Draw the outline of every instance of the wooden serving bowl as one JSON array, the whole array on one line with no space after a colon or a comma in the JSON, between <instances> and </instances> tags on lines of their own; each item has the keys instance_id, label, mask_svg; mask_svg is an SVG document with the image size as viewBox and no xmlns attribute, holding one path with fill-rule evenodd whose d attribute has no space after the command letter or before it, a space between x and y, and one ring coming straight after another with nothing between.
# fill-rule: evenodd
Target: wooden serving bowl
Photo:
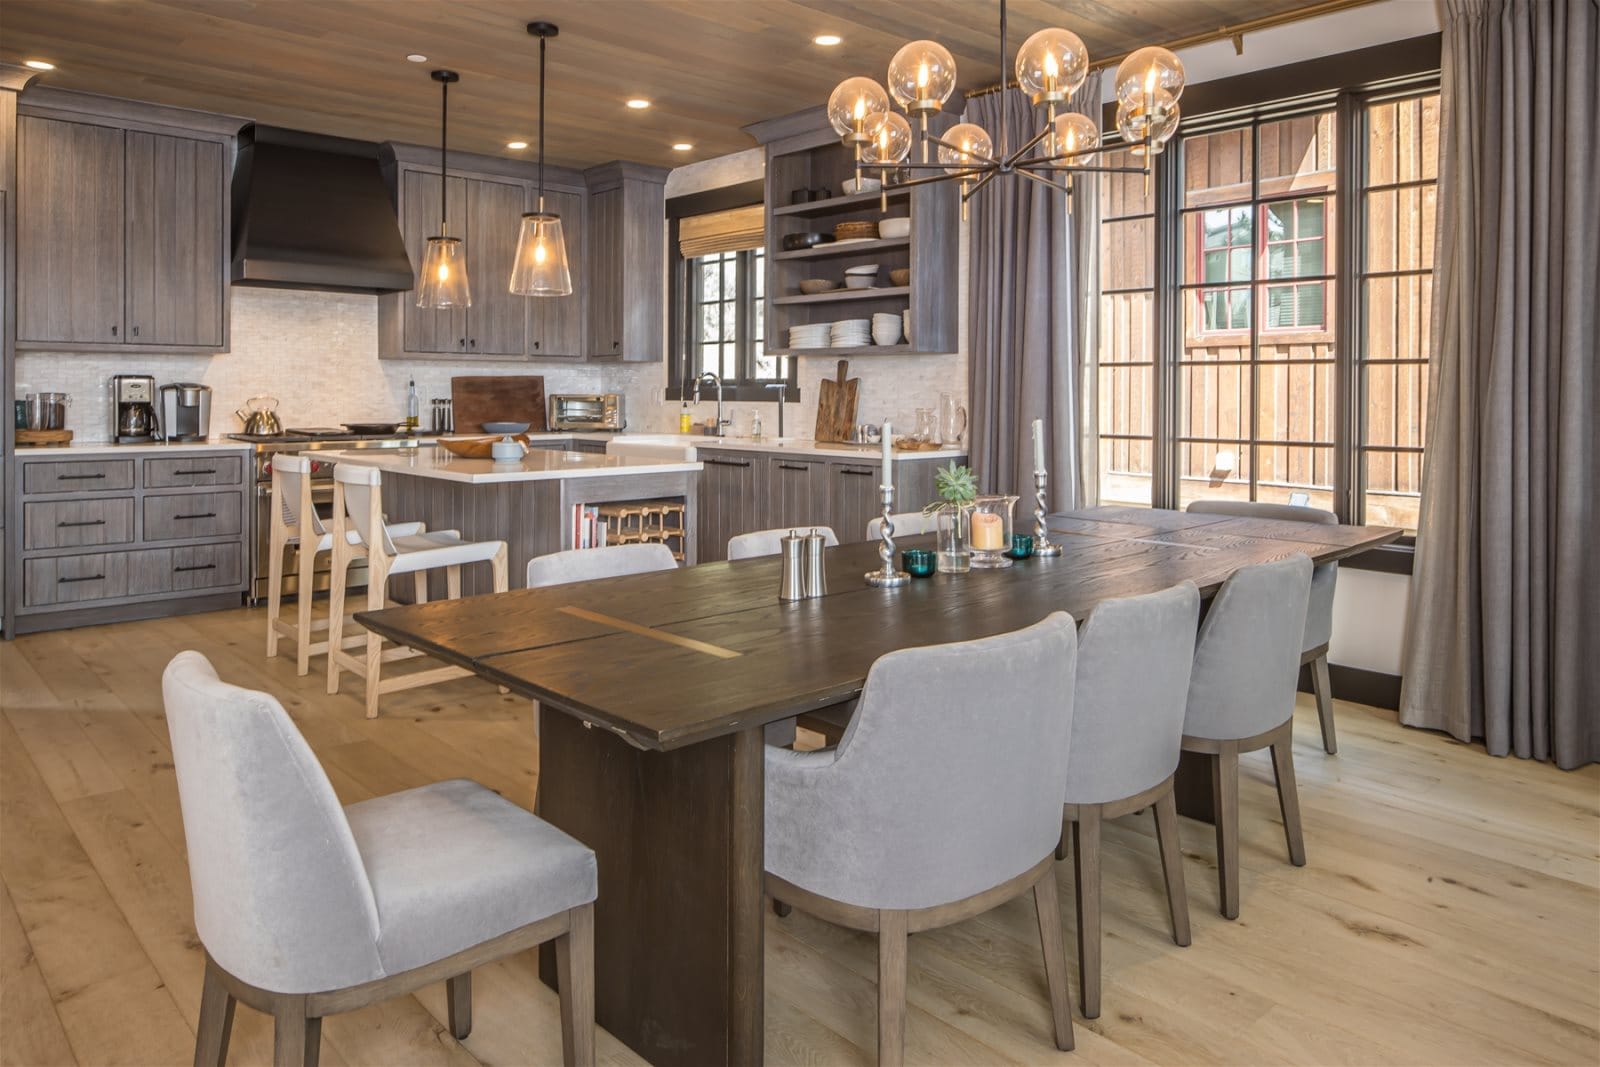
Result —
<instances>
[{"instance_id":1,"label":"wooden serving bowl","mask_svg":"<svg viewBox=\"0 0 1600 1067\"><path fill-rule=\"evenodd\" d=\"M494 443L501 440L504 435L476 435L472 436L442 437L438 439L438 444L454 455L464 458L483 459L492 459L492 447ZM512 435L512 439L526 446L530 443L525 434Z\"/></svg>"}]
</instances>

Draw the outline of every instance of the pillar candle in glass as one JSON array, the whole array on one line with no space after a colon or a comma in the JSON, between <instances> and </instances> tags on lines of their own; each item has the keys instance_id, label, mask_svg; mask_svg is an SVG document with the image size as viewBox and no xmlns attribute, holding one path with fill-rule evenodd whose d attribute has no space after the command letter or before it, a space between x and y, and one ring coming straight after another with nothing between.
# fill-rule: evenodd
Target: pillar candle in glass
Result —
<instances>
[{"instance_id":1,"label":"pillar candle in glass","mask_svg":"<svg viewBox=\"0 0 1600 1067\"><path fill-rule=\"evenodd\" d=\"M970 537L971 563L973 567L1005 568L1013 564L1006 554L1011 547L1013 506L1018 498L1014 496L980 496L974 502L970 520Z\"/></svg>"}]
</instances>

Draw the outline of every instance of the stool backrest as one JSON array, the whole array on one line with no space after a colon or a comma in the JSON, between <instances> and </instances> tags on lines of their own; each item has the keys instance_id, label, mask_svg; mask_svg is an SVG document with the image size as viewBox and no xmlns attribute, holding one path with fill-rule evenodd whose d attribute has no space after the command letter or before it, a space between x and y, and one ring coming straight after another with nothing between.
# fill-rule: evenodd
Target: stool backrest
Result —
<instances>
[{"instance_id":1,"label":"stool backrest","mask_svg":"<svg viewBox=\"0 0 1600 1067\"><path fill-rule=\"evenodd\" d=\"M301 455L284 454L271 457L273 499L278 503L278 514L285 526L294 530L296 534L308 536L315 540L325 533L326 529L312 503L311 460ZM303 515L308 522L308 530L299 530Z\"/></svg>"},{"instance_id":2,"label":"stool backrest","mask_svg":"<svg viewBox=\"0 0 1600 1067\"><path fill-rule=\"evenodd\" d=\"M1313 567L1308 557L1297 552L1282 560L1244 567L1229 577L1213 600L1200 627L1188 695L1184 733L1197 737L1222 740L1252 738L1281 724L1292 715L1301 657L1301 635Z\"/></svg>"},{"instance_id":3,"label":"stool backrest","mask_svg":"<svg viewBox=\"0 0 1600 1067\"><path fill-rule=\"evenodd\" d=\"M613 577L677 569L677 563L671 550L666 545L657 543L641 543L562 551L532 558L527 565L526 587L535 588Z\"/></svg>"},{"instance_id":4,"label":"stool backrest","mask_svg":"<svg viewBox=\"0 0 1600 1067\"><path fill-rule=\"evenodd\" d=\"M911 536L936 532L937 527L937 515L918 512L891 514L895 537ZM879 540L883 523L882 517L870 519L867 528L866 540L873 541Z\"/></svg>"},{"instance_id":5,"label":"stool backrest","mask_svg":"<svg viewBox=\"0 0 1600 1067\"><path fill-rule=\"evenodd\" d=\"M1324 509L1271 503L1227 500L1196 500L1187 507L1190 512L1220 514L1241 517L1295 521L1332 525L1338 522L1336 513ZM1338 562L1319 564L1314 569L1301 648L1306 651L1327 645L1331 638L1333 606L1337 578Z\"/></svg>"},{"instance_id":6,"label":"stool backrest","mask_svg":"<svg viewBox=\"0 0 1600 1067\"><path fill-rule=\"evenodd\" d=\"M1201 600L1194 584L1186 582L1156 593L1107 601L1096 606L1080 632L1072 731L1066 785L1066 804L1095 804L1123 799L1158 785L1175 772L1179 760Z\"/></svg>"},{"instance_id":7,"label":"stool backrest","mask_svg":"<svg viewBox=\"0 0 1600 1067\"><path fill-rule=\"evenodd\" d=\"M189 650L172 659L163 676L163 696L179 792L194 901L196 929L208 952L225 970L249 984L276 992L303 993L360 984L384 975L377 952L378 916L374 896L346 816L321 766L279 702L272 696L223 683L203 655Z\"/></svg>"},{"instance_id":8,"label":"stool backrest","mask_svg":"<svg viewBox=\"0 0 1600 1067\"><path fill-rule=\"evenodd\" d=\"M830 527L805 525L744 533L730 538L727 548L727 559L737 560L775 555L781 553L781 541L791 530L803 536L814 530L822 534L826 546L833 547L840 543L838 537Z\"/></svg>"},{"instance_id":9,"label":"stool backrest","mask_svg":"<svg viewBox=\"0 0 1600 1067\"><path fill-rule=\"evenodd\" d=\"M347 462L336 465L334 472L336 488L342 496L344 514L350 529L354 530L369 553L381 552L384 556L393 557L397 552L383 519L381 494L382 478L380 470Z\"/></svg>"}]
</instances>

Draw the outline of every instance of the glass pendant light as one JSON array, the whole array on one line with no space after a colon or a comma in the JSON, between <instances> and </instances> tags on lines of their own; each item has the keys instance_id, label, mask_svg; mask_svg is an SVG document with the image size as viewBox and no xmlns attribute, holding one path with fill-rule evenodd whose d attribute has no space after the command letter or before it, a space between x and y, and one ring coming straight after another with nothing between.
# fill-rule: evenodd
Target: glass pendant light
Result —
<instances>
[{"instance_id":1,"label":"glass pendant light","mask_svg":"<svg viewBox=\"0 0 1600 1067\"><path fill-rule=\"evenodd\" d=\"M525 296L554 297L571 295L572 285L561 220L558 214L546 211L544 201L545 85L546 48L548 38L558 35L558 26L547 22L534 22L527 25L527 33L539 38L540 73L539 78L539 108L538 193L537 210L523 215L509 289L511 293Z\"/></svg>"},{"instance_id":2,"label":"glass pendant light","mask_svg":"<svg viewBox=\"0 0 1600 1067\"><path fill-rule=\"evenodd\" d=\"M449 85L459 80L459 74L449 70L434 70L430 76L441 85L441 217L438 235L428 238L416 294L416 306L437 309L464 308L472 306L465 253L461 238L448 236L447 192L448 188L447 126Z\"/></svg>"},{"instance_id":3,"label":"glass pendant light","mask_svg":"<svg viewBox=\"0 0 1600 1067\"><path fill-rule=\"evenodd\" d=\"M1069 112L1056 118L1052 134L1054 138L1053 153L1074 157L1060 160L1064 166L1080 166L1086 163L1085 155L1099 147L1099 128L1093 120L1081 113Z\"/></svg>"},{"instance_id":4,"label":"glass pendant light","mask_svg":"<svg viewBox=\"0 0 1600 1067\"><path fill-rule=\"evenodd\" d=\"M1030 36L1019 50L1015 60L1015 72L1020 88L1029 95L1035 105L1063 102L1082 85L1087 75L1089 63L1086 47L1077 35L1065 29L1050 28L1041 30Z\"/></svg>"},{"instance_id":5,"label":"glass pendant light","mask_svg":"<svg viewBox=\"0 0 1600 1067\"><path fill-rule=\"evenodd\" d=\"M921 40L909 43L900 49L891 61L888 70L888 88L897 103L908 112L938 112L953 93L956 82L956 64L950 52L936 41Z\"/></svg>"},{"instance_id":6,"label":"glass pendant light","mask_svg":"<svg viewBox=\"0 0 1600 1067\"><path fill-rule=\"evenodd\" d=\"M889 112L872 141L863 151L863 161L873 164L898 164L904 162L909 154L913 138L912 130L908 121L899 113Z\"/></svg>"},{"instance_id":7,"label":"glass pendant light","mask_svg":"<svg viewBox=\"0 0 1600 1067\"><path fill-rule=\"evenodd\" d=\"M939 162L944 165L947 173L955 175L992 160L994 148L990 136L982 127L972 123L961 123L952 127L942 135L941 140L945 143L939 147Z\"/></svg>"},{"instance_id":8,"label":"glass pendant light","mask_svg":"<svg viewBox=\"0 0 1600 1067\"><path fill-rule=\"evenodd\" d=\"M828 116L831 125L846 145L870 143L889 112L890 107L888 93L873 80L865 77L851 77L841 82L833 91L828 102Z\"/></svg>"}]
</instances>

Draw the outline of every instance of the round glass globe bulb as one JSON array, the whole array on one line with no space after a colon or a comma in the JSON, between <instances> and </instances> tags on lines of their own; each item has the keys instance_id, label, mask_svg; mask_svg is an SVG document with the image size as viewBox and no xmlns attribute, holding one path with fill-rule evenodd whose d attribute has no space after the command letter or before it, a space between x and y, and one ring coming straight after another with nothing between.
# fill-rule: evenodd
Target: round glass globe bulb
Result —
<instances>
[{"instance_id":1,"label":"round glass globe bulb","mask_svg":"<svg viewBox=\"0 0 1600 1067\"><path fill-rule=\"evenodd\" d=\"M913 136L910 124L906 118L898 113L890 112L881 123L870 144L865 147L862 157L866 163L897 164L902 162L908 157L912 144Z\"/></svg>"},{"instance_id":2,"label":"round glass globe bulb","mask_svg":"<svg viewBox=\"0 0 1600 1067\"><path fill-rule=\"evenodd\" d=\"M954 58L944 46L932 40L919 40L907 44L896 53L888 66L888 88L895 101L908 112L938 111L953 93L956 83L956 66Z\"/></svg>"},{"instance_id":3,"label":"round glass globe bulb","mask_svg":"<svg viewBox=\"0 0 1600 1067\"><path fill-rule=\"evenodd\" d=\"M838 134L849 143L867 143L889 112L889 99L884 89L872 79L864 77L852 77L843 81L833 90L828 103L828 115L830 123Z\"/></svg>"},{"instance_id":4,"label":"round glass globe bulb","mask_svg":"<svg viewBox=\"0 0 1600 1067\"><path fill-rule=\"evenodd\" d=\"M939 146L939 162L945 165L946 171L953 174L978 166L993 157L993 144L989 135L982 127L972 123L962 123L952 127L940 137L944 143Z\"/></svg>"},{"instance_id":5,"label":"round glass globe bulb","mask_svg":"<svg viewBox=\"0 0 1600 1067\"><path fill-rule=\"evenodd\" d=\"M1076 153L1088 153L1098 147L1100 138L1098 126L1092 119L1080 113L1073 112L1059 115L1054 125L1054 153L1062 155ZM1060 162L1067 166L1081 166L1088 162L1087 157L1081 155L1076 158L1065 159Z\"/></svg>"},{"instance_id":6,"label":"round glass globe bulb","mask_svg":"<svg viewBox=\"0 0 1600 1067\"><path fill-rule=\"evenodd\" d=\"M1143 154L1147 135L1153 154L1160 154L1163 147L1174 135L1179 125L1180 113L1176 100L1164 90L1157 90L1153 95L1154 108L1147 112L1144 100L1119 103L1116 115L1117 128L1135 156Z\"/></svg>"},{"instance_id":7,"label":"round glass globe bulb","mask_svg":"<svg viewBox=\"0 0 1600 1067\"><path fill-rule=\"evenodd\" d=\"M1086 47L1076 34L1061 28L1046 28L1029 37L1018 51L1015 62L1015 73L1020 87L1029 94L1035 104L1064 99L1079 88L1085 80L1089 62Z\"/></svg>"},{"instance_id":8,"label":"round glass globe bulb","mask_svg":"<svg viewBox=\"0 0 1600 1067\"><path fill-rule=\"evenodd\" d=\"M1175 100L1181 96L1186 83L1185 71L1181 60L1170 50L1156 46L1147 46L1132 53L1119 65L1116 75L1116 95L1119 102L1137 101L1149 93L1165 90Z\"/></svg>"}]
</instances>

